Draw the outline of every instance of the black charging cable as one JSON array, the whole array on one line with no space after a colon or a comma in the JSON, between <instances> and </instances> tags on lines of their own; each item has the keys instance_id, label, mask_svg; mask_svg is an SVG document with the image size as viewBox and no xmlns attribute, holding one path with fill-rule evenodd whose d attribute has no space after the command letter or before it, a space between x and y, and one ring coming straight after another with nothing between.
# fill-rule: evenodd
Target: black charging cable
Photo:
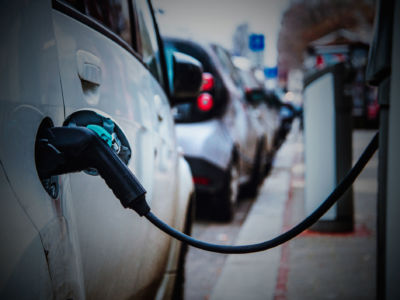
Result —
<instances>
[{"instance_id":1,"label":"black charging cable","mask_svg":"<svg viewBox=\"0 0 400 300\"><path fill-rule=\"evenodd\" d=\"M93 131L84 127L54 127L48 129L36 145L36 161L39 177L43 179L56 175L80 171L90 168L96 168L99 173L124 207L133 209L141 216L145 216L149 221L161 230L175 238L194 247L213 252L229 254L242 254L263 251L280 245L295 237L315 223L340 198L353 183L378 148L379 132L375 135L354 166L321 205L305 219L293 228L270 240L255 244L234 246L213 244L197 240L176 230L156 217L151 211L145 199L146 191L135 176L110 147Z\"/></svg>"},{"instance_id":2,"label":"black charging cable","mask_svg":"<svg viewBox=\"0 0 400 300\"><path fill-rule=\"evenodd\" d=\"M301 222L289 230L272 239L259 243L254 244L233 246L231 245L219 245L197 240L190 236L184 234L171 227L156 217L150 210L145 216L150 222L163 231L177 239L194 247L213 252L229 254L241 254L257 252L267 250L280 245L290 240L298 235L311 226L332 207L333 204L340 199L340 198L354 182L375 152L378 148L379 138L379 134L377 132L362 154L357 162L354 166L321 205L317 209Z\"/></svg>"}]
</instances>

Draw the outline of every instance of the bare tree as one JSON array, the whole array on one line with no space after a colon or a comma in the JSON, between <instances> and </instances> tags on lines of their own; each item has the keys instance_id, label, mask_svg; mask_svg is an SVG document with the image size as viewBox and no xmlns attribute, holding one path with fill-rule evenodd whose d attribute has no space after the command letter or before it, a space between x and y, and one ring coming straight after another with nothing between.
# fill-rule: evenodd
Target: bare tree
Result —
<instances>
[{"instance_id":1,"label":"bare tree","mask_svg":"<svg viewBox=\"0 0 400 300\"><path fill-rule=\"evenodd\" d=\"M341 29L347 29L361 35L370 35L372 30L372 25L374 17L374 0L294 0L286 11L283 16L281 29L278 40L278 49L279 53L278 62L280 72L286 72L292 68L302 68L303 55L308 44L313 41L331 32Z\"/></svg>"}]
</instances>

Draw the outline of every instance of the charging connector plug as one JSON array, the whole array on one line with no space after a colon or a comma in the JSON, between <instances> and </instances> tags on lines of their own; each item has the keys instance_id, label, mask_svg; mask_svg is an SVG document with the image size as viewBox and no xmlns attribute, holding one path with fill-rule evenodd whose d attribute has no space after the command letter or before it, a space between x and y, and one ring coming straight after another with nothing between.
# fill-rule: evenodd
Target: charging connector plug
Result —
<instances>
[{"instance_id":1,"label":"charging connector plug","mask_svg":"<svg viewBox=\"0 0 400 300\"><path fill-rule=\"evenodd\" d=\"M125 164L111 148L92 130L84 127L53 127L47 129L38 142L36 157L36 162L39 175L41 179L49 178L54 175L59 175L74 172L78 172L90 168L95 168L125 208L129 208L134 210L141 216L145 215L151 210L145 200L146 191L135 176Z\"/></svg>"},{"instance_id":2,"label":"charging connector plug","mask_svg":"<svg viewBox=\"0 0 400 300\"><path fill-rule=\"evenodd\" d=\"M54 175L58 175L85 170L89 168L95 168L125 208L130 208L136 211L140 216L144 216L154 225L171 236L194 247L213 252L231 254L239 254L263 251L277 246L293 238L312 225L337 202L352 184L378 148L379 136L377 132L354 166L326 199L307 217L291 229L269 240L260 243L234 246L213 244L197 240L178 231L156 217L151 211L145 199L145 190L134 175L107 143L108 139L102 140L98 133L85 127L52 127L45 130L44 134L40 135L36 147L36 160L38 172L41 179L47 179Z\"/></svg>"}]
</instances>

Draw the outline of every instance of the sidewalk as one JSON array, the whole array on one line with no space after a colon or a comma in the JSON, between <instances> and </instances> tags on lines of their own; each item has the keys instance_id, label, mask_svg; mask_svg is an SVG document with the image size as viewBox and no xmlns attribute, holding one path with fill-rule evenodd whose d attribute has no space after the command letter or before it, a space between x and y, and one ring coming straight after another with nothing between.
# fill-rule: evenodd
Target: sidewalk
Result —
<instances>
[{"instance_id":1,"label":"sidewalk","mask_svg":"<svg viewBox=\"0 0 400 300\"><path fill-rule=\"evenodd\" d=\"M285 244L265 252L242 255L230 255L227 260L211 296L211 300L228 299L269 299L280 300L291 299L295 300L310 299L375 299L375 249L376 237L375 233L377 180L377 153L373 158L356 182L354 188L356 231L349 234L320 234L308 231ZM303 199L304 189L304 173L302 136L295 125L286 142L277 154L272 172L261 188L258 196L239 234L235 244L255 243L269 239L298 223L305 216ZM353 136L353 156L356 160L373 135L372 131L357 131Z\"/></svg>"}]
</instances>

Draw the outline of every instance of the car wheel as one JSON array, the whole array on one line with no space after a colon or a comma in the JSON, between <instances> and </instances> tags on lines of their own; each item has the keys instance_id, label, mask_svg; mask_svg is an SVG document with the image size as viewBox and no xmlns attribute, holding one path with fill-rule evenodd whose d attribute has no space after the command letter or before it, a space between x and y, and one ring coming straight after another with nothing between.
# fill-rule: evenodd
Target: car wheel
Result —
<instances>
[{"instance_id":1,"label":"car wheel","mask_svg":"<svg viewBox=\"0 0 400 300\"><path fill-rule=\"evenodd\" d=\"M272 168L273 161L274 157L273 155L268 155L266 159L267 161L267 162L264 169L264 177L267 177L269 175Z\"/></svg>"},{"instance_id":2,"label":"car wheel","mask_svg":"<svg viewBox=\"0 0 400 300\"><path fill-rule=\"evenodd\" d=\"M173 295L172 299L177 300L184 300L185 273L185 268L186 258L188 250L188 246L186 243L182 243L178 260L178 265L176 279L174 284ZM184 233L188 235L191 235L193 221L195 216L195 200L193 195L190 200L185 220Z\"/></svg>"},{"instance_id":3,"label":"car wheel","mask_svg":"<svg viewBox=\"0 0 400 300\"><path fill-rule=\"evenodd\" d=\"M266 160L267 156L265 153L265 148L264 144L265 142L263 140L258 144L256 156L253 164L253 168L250 181L244 186L243 187L241 192L241 196L245 197L249 197L252 198L256 196L258 191L258 188L264 176L264 167L266 164Z\"/></svg>"},{"instance_id":4,"label":"car wheel","mask_svg":"<svg viewBox=\"0 0 400 300\"><path fill-rule=\"evenodd\" d=\"M216 200L217 200L216 207L214 212L218 220L225 221L230 221L233 217L234 212L234 208L238 196L239 188L239 169L237 163L231 163L226 174L226 178L224 184L224 186L219 196Z\"/></svg>"}]
</instances>

